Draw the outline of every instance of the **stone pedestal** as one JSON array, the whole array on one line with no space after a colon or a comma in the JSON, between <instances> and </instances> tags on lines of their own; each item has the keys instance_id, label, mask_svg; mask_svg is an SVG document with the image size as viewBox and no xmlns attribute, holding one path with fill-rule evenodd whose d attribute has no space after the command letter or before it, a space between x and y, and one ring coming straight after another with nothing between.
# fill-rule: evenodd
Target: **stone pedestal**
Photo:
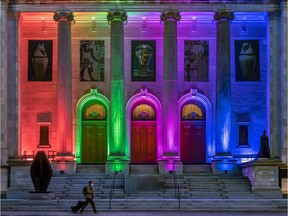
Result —
<instances>
[{"instance_id":1,"label":"stone pedestal","mask_svg":"<svg viewBox=\"0 0 288 216\"><path fill-rule=\"evenodd\" d=\"M8 165L10 166L10 186L7 191L6 196L7 199L27 199L28 197L28 191L30 190L34 190L34 188L31 177L30 172L30 168L32 161L25 161L19 160L15 159L11 160L8 161Z\"/></svg>"},{"instance_id":2,"label":"stone pedestal","mask_svg":"<svg viewBox=\"0 0 288 216\"><path fill-rule=\"evenodd\" d=\"M282 198L283 194L282 196L281 190L279 186L279 166L283 163L277 159L260 158L256 160L242 165L242 175L248 177L252 186L252 192L258 194L263 197L272 198Z\"/></svg>"},{"instance_id":3,"label":"stone pedestal","mask_svg":"<svg viewBox=\"0 0 288 216\"><path fill-rule=\"evenodd\" d=\"M28 199L31 200L50 200L54 198L54 193L52 192L29 192Z\"/></svg>"}]
</instances>

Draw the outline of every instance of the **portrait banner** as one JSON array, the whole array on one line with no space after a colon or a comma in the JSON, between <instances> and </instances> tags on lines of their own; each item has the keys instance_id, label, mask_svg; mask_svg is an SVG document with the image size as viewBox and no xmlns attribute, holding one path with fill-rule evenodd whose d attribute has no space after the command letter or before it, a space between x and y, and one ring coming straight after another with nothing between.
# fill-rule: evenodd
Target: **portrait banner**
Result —
<instances>
[{"instance_id":1,"label":"portrait banner","mask_svg":"<svg viewBox=\"0 0 288 216\"><path fill-rule=\"evenodd\" d=\"M260 81L260 70L259 51L259 41L257 40L235 40L235 67L236 81Z\"/></svg>"},{"instance_id":2,"label":"portrait banner","mask_svg":"<svg viewBox=\"0 0 288 216\"><path fill-rule=\"evenodd\" d=\"M189 82L193 81L208 82L209 80L209 41L201 40L185 40L184 43L184 81Z\"/></svg>"},{"instance_id":3,"label":"portrait banner","mask_svg":"<svg viewBox=\"0 0 288 216\"><path fill-rule=\"evenodd\" d=\"M52 65L53 57L52 59L53 45L53 41L51 40L29 40L28 43L28 81L52 81Z\"/></svg>"},{"instance_id":4,"label":"portrait banner","mask_svg":"<svg viewBox=\"0 0 288 216\"><path fill-rule=\"evenodd\" d=\"M131 71L132 69L131 76L131 80L134 81L156 81L156 41L152 40L145 40L147 41L139 40L132 40L131 43Z\"/></svg>"},{"instance_id":5,"label":"portrait banner","mask_svg":"<svg viewBox=\"0 0 288 216\"><path fill-rule=\"evenodd\" d=\"M95 81L104 82L104 61L105 53L104 40L81 40L80 43L80 81Z\"/></svg>"}]
</instances>

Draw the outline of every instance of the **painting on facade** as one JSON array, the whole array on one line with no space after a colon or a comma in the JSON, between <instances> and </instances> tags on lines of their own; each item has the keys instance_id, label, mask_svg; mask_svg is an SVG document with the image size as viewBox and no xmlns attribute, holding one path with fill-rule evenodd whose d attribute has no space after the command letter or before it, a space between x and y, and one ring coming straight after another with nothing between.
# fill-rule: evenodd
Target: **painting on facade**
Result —
<instances>
[{"instance_id":1,"label":"painting on facade","mask_svg":"<svg viewBox=\"0 0 288 216\"><path fill-rule=\"evenodd\" d=\"M140 41L142 40L132 40L131 43L131 69L132 71L131 76L131 80L134 81L156 81L156 41L152 40Z\"/></svg>"},{"instance_id":2,"label":"painting on facade","mask_svg":"<svg viewBox=\"0 0 288 216\"><path fill-rule=\"evenodd\" d=\"M257 40L235 40L235 65L236 81L260 81L260 70L259 51L259 41Z\"/></svg>"},{"instance_id":3,"label":"painting on facade","mask_svg":"<svg viewBox=\"0 0 288 216\"><path fill-rule=\"evenodd\" d=\"M209 81L209 41L203 40L185 40L184 43L184 81L189 82L194 81L205 82Z\"/></svg>"},{"instance_id":4,"label":"painting on facade","mask_svg":"<svg viewBox=\"0 0 288 216\"><path fill-rule=\"evenodd\" d=\"M105 53L104 40L83 40L81 41L80 42L80 81L96 81L103 82L104 80L104 61Z\"/></svg>"},{"instance_id":5,"label":"painting on facade","mask_svg":"<svg viewBox=\"0 0 288 216\"><path fill-rule=\"evenodd\" d=\"M51 40L29 40L28 43L28 81L52 81L52 61L53 41Z\"/></svg>"}]
</instances>

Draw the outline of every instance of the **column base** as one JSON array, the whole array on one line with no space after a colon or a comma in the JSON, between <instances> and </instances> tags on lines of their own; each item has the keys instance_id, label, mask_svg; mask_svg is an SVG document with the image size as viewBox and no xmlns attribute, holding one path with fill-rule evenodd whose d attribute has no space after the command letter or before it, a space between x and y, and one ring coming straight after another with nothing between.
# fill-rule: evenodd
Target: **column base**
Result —
<instances>
[{"instance_id":1,"label":"column base","mask_svg":"<svg viewBox=\"0 0 288 216\"><path fill-rule=\"evenodd\" d=\"M167 174L175 172L175 174L183 174L183 166L182 161L178 160L168 159L164 159L160 161L159 162L159 174Z\"/></svg>"},{"instance_id":2,"label":"column base","mask_svg":"<svg viewBox=\"0 0 288 216\"><path fill-rule=\"evenodd\" d=\"M76 171L77 164L75 160L70 160L73 158L66 158L60 157L62 158L56 158L55 156L55 162L54 160L51 164L53 169L53 175L58 174L74 174Z\"/></svg>"},{"instance_id":3,"label":"column base","mask_svg":"<svg viewBox=\"0 0 288 216\"><path fill-rule=\"evenodd\" d=\"M105 173L107 174L111 174L117 172L121 172L125 175L128 175L129 173L129 161L121 160L111 160L110 158L110 160L106 162L105 167Z\"/></svg>"},{"instance_id":4,"label":"column base","mask_svg":"<svg viewBox=\"0 0 288 216\"><path fill-rule=\"evenodd\" d=\"M238 161L232 157L234 156L215 156L214 159L211 160L211 167L214 174L234 174L239 173L239 169L236 163Z\"/></svg>"}]
</instances>

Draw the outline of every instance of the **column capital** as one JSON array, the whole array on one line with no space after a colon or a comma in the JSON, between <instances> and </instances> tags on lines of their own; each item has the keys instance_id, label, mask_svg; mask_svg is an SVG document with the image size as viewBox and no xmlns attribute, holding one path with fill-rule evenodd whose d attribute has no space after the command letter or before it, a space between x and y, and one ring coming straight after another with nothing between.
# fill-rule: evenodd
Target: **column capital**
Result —
<instances>
[{"instance_id":1,"label":"column capital","mask_svg":"<svg viewBox=\"0 0 288 216\"><path fill-rule=\"evenodd\" d=\"M107 16L107 20L109 24L113 21L117 20L126 22L128 18L128 17L125 11L120 11L116 10L118 11L109 11Z\"/></svg>"},{"instance_id":2,"label":"column capital","mask_svg":"<svg viewBox=\"0 0 288 216\"><path fill-rule=\"evenodd\" d=\"M163 11L160 18L162 19L160 20L164 22L168 20L174 21L178 21L176 22L180 21L181 17L180 12L176 10L171 10L166 12L164 11Z\"/></svg>"},{"instance_id":3,"label":"column capital","mask_svg":"<svg viewBox=\"0 0 288 216\"><path fill-rule=\"evenodd\" d=\"M53 17L54 21L58 22L57 21L65 20L69 21L73 21L75 22L74 16L72 12L55 12Z\"/></svg>"},{"instance_id":4,"label":"column capital","mask_svg":"<svg viewBox=\"0 0 288 216\"><path fill-rule=\"evenodd\" d=\"M8 20L15 20L19 18L20 16L19 12L8 12L7 15Z\"/></svg>"},{"instance_id":5,"label":"column capital","mask_svg":"<svg viewBox=\"0 0 288 216\"><path fill-rule=\"evenodd\" d=\"M233 12L221 11L217 11L219 12L216 12L214 16L214 20L218 21L223 20L232 20L234 19L234 15Z\"/></svg>"},{"instance_id":6,"label":"column capital","mask_svg":"<svg viewBox=\"0 0 288 216\"><path fill-rule=\"evenodd\" d=\"M281 16L281 13L277 12L270 12L268 13L269 17L269 20L280 20Z\"/></svg>"}]
</instances>

